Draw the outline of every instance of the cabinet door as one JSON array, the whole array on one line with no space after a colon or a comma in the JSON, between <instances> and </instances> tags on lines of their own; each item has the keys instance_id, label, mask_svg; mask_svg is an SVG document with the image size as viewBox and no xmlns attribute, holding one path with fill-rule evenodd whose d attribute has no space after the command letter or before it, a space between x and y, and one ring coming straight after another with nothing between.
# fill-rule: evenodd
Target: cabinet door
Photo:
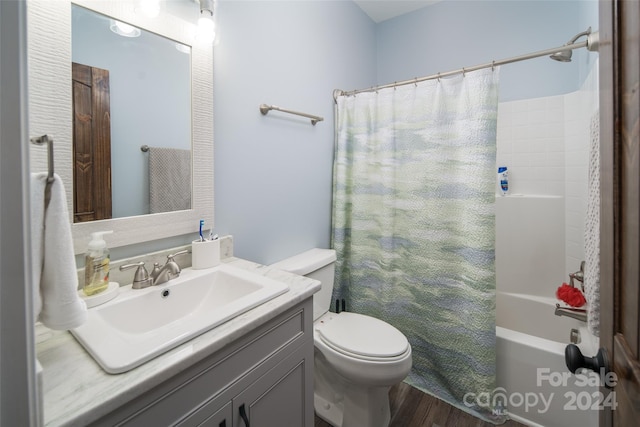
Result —
<instances>
[{"instance_id":1,"label":"cabinet door","mask_svg":"<svg viewBox=\"0 0 640 427\"><path fill-rule=\"evenodd\" d=\"M234 421L233 427L313 426L313 345L303 345L233 399Z\"/></svg>"},{"instance_id":2,"label":"cabinet door","mask_svg":"<svg viewBox=\"0 0 640 427\"><path fill-rule=\"evenodd\" d=\"M205 420L203 423L199 424L199 427L232 427L232 402L229 403Z\"/></svg>"}]
</instances>

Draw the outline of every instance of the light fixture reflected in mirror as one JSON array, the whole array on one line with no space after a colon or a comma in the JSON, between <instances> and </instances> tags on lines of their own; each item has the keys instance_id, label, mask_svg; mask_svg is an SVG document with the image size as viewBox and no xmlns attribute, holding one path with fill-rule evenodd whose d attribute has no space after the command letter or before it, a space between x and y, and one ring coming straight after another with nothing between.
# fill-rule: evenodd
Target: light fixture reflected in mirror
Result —
<instances>
[{"instance_id":1,"label":"light fixture reflected in mirror","mask_svg":"<svg viewBox=\"0 0 640 427\"><path fill-rule=\"evenodd\" d=\"M141 33L140 29L128 24L115 20L111 20L110 29L113 32L121 36L128 37L140 37Z\"/></svg>"},{"instance_id":2,"label":"light fixture reflected in mirror","mask_svg":"<svg viewBox=\"0 0 640 427\"><path fill-rule=\"evenodd\" d=\"M181 43L176 42L175 44L175 48L180 52L186 54L190 54L191 52L191 48L188 46Z\"/></svg>"},{"instance_id":3,"label":"light fixture reflected in mirror","mask_svg":"<svg viewBox=\"0 0 640 427\"><path fill-rule=\"evenodd\" d=\"M160 0L138 0L136 7L136 13L140 13L148 18L155 18L159 16L160 12Z\"/></svg>"},{"instance_id":4,"label":"light fixture reflected in mirror","mask_svg":"<svg viewBox=\"0 0 640 427\"><path fill-rule=\"evenodd\" d=\"M214 17L214 0L200 0L200 16L198 20L198 24L196 36L198 39L207 42L214 42L216 35Z\"/></svg>"}]
</instances>

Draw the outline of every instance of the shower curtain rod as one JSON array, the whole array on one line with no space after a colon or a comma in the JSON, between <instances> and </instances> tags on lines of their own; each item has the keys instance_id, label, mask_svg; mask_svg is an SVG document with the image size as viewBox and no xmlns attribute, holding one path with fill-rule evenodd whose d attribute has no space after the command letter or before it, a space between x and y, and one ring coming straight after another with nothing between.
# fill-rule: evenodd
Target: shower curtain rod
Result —
<instances>
[{"instance_id":1,"label":"shower curtain rod","mask_svg":"<svg viewBox=\"0 0 640 427\"><path fill-rule=\"evenodd\" d=\"M345 91L338 89L334 90L333 97L336 102L338 96L352 96L361 93L378 91L378 90L410 84L416 84L419 82L441 78L459 74L502 65L554 54L554 53L568 51L588 46L589 41L574 43L531 53L500 60L496 60L491 62L470 67L465 67L451 71L439 73L429 76L396 82L368 88L349 91Z\"/></svg>"}]
</instances>

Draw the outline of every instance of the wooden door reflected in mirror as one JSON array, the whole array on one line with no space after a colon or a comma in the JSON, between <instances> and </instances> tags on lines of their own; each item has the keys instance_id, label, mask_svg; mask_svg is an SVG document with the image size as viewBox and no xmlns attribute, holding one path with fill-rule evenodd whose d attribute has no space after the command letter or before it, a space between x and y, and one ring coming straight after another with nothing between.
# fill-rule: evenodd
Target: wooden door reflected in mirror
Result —
<instances>
[{"instance_id":1,"label":"wooden door reflected in mirror","mask_svg":"<svg viewBox=\"0 0 640 427\"><path fill-rule=\"evenodd\" d=\"M74 222L82 222L112 218L111 171L111 132L109 71L73 62L72 66L73 102L73 150Z\"/></svg>"}]
</instances>

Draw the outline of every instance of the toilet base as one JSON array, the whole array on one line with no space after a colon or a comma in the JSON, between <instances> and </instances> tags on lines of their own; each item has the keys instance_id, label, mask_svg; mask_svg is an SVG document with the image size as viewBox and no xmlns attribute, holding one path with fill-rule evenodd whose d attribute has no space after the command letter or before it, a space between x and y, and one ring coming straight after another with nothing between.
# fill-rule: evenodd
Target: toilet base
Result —
<instances>
[{"instance_id":1,"label":"toilet base","mask_svg":"<svg viewBox=\"0 0 640 427\"><path fill-rule=\"evenodd\" d=\"M342 405L332 403L314 393L314 408L316 415L331 425L335 427L342 427L342 422L343 410Z\"/></svg>"},{"instance_id":2,"label":"toilet base","mask_svg":"<svg viewBox=\"0 0 640 427\"><path fill-rule=\"evenodd\" d=\"M314 408L317 416L335 427L388 427L390 420L390 409L388 399L388 392L389 388L382 389L378 388L364 398L348 399L343 405L330 402L320 396L314 394Z\"/></svg>"},{"instance_id":3,"label":"toilet base","mask_svg":"<svg viewBox=\"0 0 640 427\"><path fill-rule=\"evenodd\" d=\"M369 387L353 384L331 369L326 360L316 348L314 376L314 408L317 415L334 427L388 427L390 420L389 392L390 386L380 387Z\"/></svg>"}]
</instances>

